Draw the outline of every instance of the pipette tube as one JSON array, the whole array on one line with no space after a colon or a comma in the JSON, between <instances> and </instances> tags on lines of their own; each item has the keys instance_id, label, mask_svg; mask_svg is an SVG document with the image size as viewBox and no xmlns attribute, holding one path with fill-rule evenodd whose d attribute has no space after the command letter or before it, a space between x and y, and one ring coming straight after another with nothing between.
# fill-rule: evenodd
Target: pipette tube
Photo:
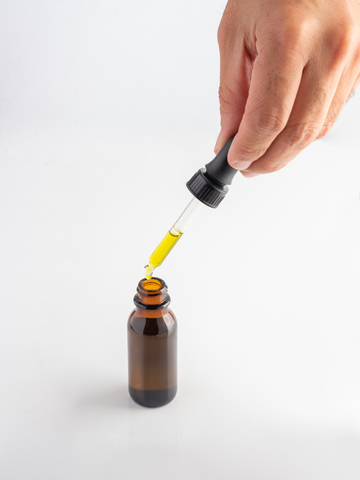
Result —
<instances>
[{"instance_id":1,"label":"pipette tube","mask_svg":"<svg viewBox=\"0 0 360 480\"><path fill-rule=\"evenodd\" d=\"M167 233L150 257L148 265L145 268L145 278L150 279L155 269L160 266L166 257L178 241L202 208L203 204L194 196L178 219Z\"/></svg>"},{"instance_id":2,"label":"pipette tube","mask_svg":"<svg viewBox=\"0 0 360 480\"><path fill-rule=\"evenodd\" d=\"M228 164L227 159L227 155L234 137L231 137L226 143L214 159L199 170L193 176L186 184L193 197L192 199L178 219L167 233L150 257L148 265L145 268L145 278L150 279L155 269L162 264L164 260L197 215L204 204L211 208L217 208L228 192L228 185L230 185L237 171Z\"/></svg>"}]
</instances>

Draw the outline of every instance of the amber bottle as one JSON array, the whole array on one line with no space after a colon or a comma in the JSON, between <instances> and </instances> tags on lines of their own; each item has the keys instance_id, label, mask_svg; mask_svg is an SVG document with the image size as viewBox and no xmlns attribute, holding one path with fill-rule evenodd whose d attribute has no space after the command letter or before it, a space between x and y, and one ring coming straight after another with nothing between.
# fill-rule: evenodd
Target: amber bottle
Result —
<instances>
[{"instance_id":1,"label":"amber bottle","mask_svg":"<svg viewBox=\"0 0 360 480\"><path fill-rule=\"evenodd\" d=\"M130 315L128 322L128 356L129 378L129 392L132 399L138 404L148 407L158 407L173 401L177 391L177 323L175 315L169 308L170 298L167 292L167 286L163 280L154 277L149 280L144 279L139 282L137 289L137 293L134 298L135 308Z\"/></svg>"}]
</instances>

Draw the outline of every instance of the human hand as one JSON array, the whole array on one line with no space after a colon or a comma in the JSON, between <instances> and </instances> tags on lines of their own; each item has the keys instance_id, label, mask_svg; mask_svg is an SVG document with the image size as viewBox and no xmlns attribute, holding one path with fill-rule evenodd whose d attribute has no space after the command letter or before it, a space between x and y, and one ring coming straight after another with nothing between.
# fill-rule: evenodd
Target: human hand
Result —
<instances>
[{"instance_id":1,"label":"human hand","mask_svg":"<svg viewBox=\"0 0 360 480\"><path fill-rule=\"evenodd\" d=\"M220 51L220 86L219 91L221 122L221 129L215 148L216 154L229 138L236 134L228 155L229 163L247 177L274 172L282 168L316 139L324 137L331 129L344 104L360 83L360 0L228 0L218 31L218 39Z\"/></svg>"}]
</instances>

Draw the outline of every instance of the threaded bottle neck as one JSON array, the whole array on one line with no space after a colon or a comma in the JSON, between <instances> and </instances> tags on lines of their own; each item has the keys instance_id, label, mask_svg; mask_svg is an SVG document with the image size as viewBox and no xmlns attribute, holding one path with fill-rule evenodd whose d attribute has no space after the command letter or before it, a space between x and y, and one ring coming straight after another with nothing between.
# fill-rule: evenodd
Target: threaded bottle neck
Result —
<instances>
[{"instance_id":1,"label":"threaded bottle neck","mask_svg":"<svg viewBox=\"0 0 360 480\"><path fill-rule=\"evenodd\" d=\"M137 292L134 298L134 302L136 307L148 310L156 310L167 307L170 303L170 297L167 292L168 290L167 286L163 280L159 278L154 277L149 280L143 279L138 283Z\"/></svg>"}]
</instances>

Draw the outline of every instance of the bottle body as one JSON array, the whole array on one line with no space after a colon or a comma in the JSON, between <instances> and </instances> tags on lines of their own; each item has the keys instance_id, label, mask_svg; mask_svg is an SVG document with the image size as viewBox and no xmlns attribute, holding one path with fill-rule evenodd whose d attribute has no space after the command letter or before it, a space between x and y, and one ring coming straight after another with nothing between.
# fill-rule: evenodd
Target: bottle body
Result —
<instances>
[{"instance_id":1,"label":"bottle body","mask_svg":"<svg viewBox=\"0 0 360 480\"><path fill-rule=\"evenodd\" d=\"M129 394L136 403L148 407L159 407L172 401L177 391L177 321L175 315L169 308L170 298L167 293L166 283L157 278L139 281L138 292L134 299L135 307L129 318L127 327L128 331Z\"/></svg>"}]
</instances>

